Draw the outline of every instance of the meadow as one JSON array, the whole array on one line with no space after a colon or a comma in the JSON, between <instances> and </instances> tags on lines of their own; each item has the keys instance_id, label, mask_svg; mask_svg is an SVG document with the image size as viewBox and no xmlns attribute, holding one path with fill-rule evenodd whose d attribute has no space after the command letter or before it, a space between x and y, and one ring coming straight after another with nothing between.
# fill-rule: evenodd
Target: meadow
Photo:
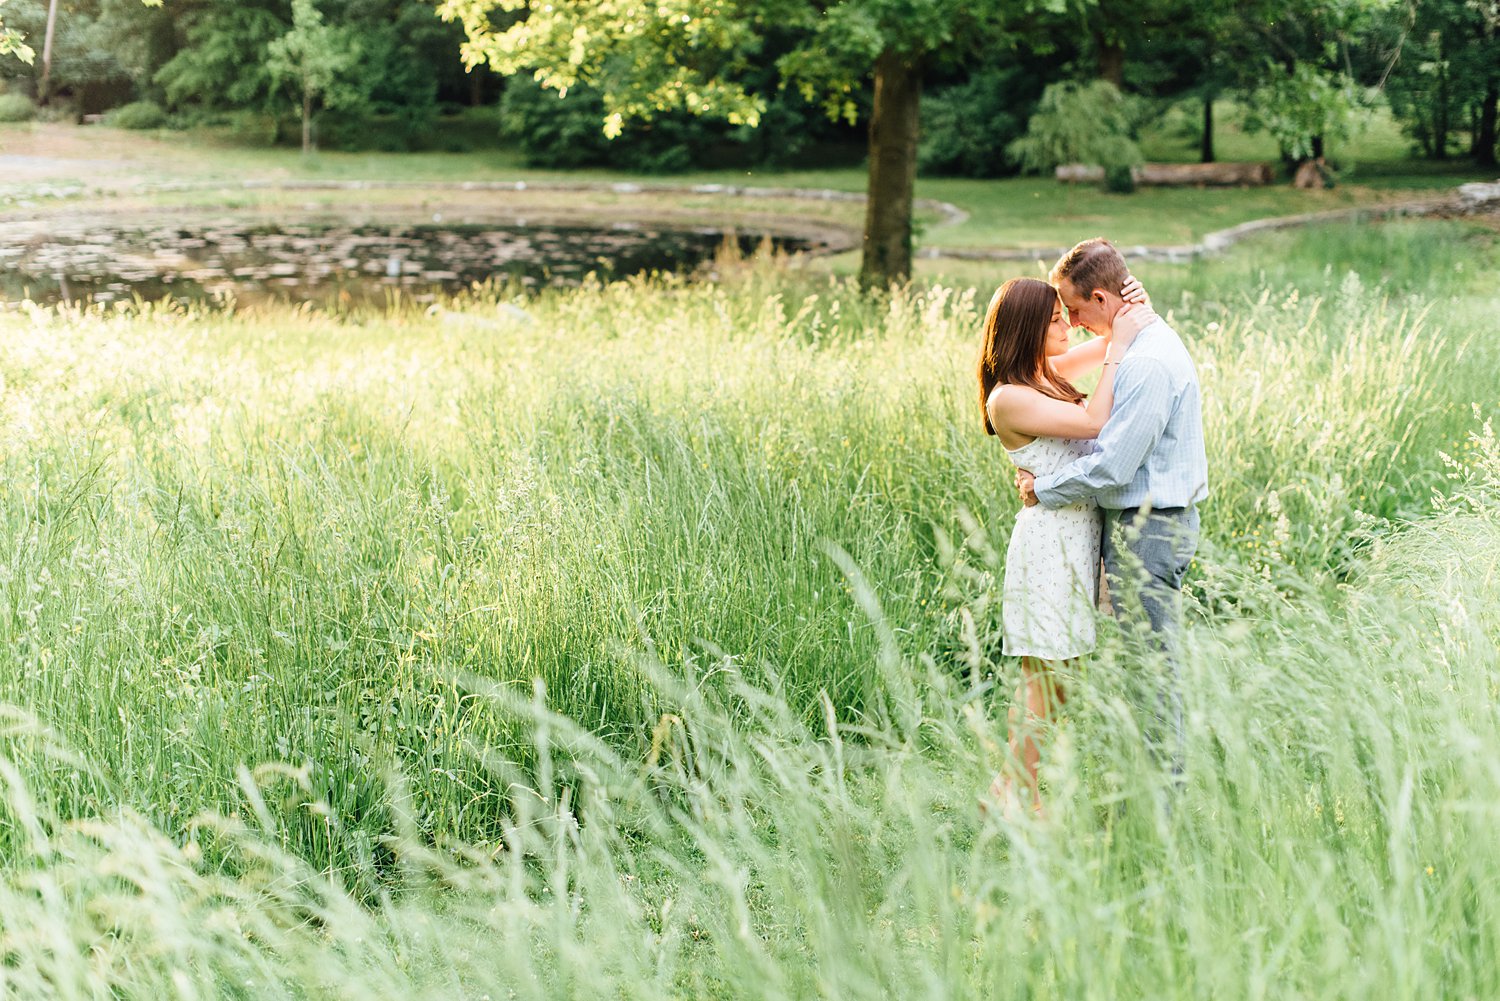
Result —
<instances>
[{"instance_id":1,"label":"meadow","mask_svg":"<svg viewBox=\"0 0 1500 1001\"><path fill-rule=\"evenodd\" d=\"M1192 348L1202 377L1213 489L1190 589L1184 665L1189 731L1187 786L1166 812L1127 695L1147 668L1109 628L1097 655L1068 673L1071 696L1044 769L1052 811L1046 822L981 820L974 801L1001 762L1015 664L999 656L997 582L1016 500L1005 455L981 430L971 367L993 267L924 281L880 298L793 260L721 258L710 281L658 276L528 296L488 287L436 306L339 313L146 305L90 312L34 307L0 314L2 468L0 724L0 989L19 997L801 998L1486 997L1500 990L1499 808L1500 450L1495 435L1499 245L1493 227L1451 219L1272 233L1217 259L1137 269Z\"/></svg>"}]
</instances>

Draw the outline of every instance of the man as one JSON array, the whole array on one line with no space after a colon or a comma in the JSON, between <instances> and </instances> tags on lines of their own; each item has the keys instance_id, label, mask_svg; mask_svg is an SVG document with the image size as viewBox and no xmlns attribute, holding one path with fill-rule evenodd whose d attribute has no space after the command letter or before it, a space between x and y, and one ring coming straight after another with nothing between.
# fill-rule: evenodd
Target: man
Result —
<instances>
[{"instance_id":1,"label":"man","mask_svg":"<svg viewBox=\"0 0 1500 1001\"><path fill-rule=\"evenodd\" d=\"M1166 676L1154 695L1154 723L1146 734L1153 754L1177 776L1181 774L1184 736L1176 650L1180 621L1181 584L1196 549L1198 533L1197 505L1207 497L1207 466L1202 429L1200 390L1195 368L1178 334L1160 318L1143 329L1121 359L1115 379L1113 408L1092 452L1051 475L1035 479L1023 472L1017 476L1024 504L1058 508L1092 497L1106 513L1101 552L1115 615L1125 623L1149 628L1145 638L1165 656ZM1124 259L1108 241L1093 238L1077 245L1060 259L1049 275L1072 322L1100 336L1109 335L1116 313L1125 305L1118 293L1129 277Z\"/></svg>"}]
</instances>

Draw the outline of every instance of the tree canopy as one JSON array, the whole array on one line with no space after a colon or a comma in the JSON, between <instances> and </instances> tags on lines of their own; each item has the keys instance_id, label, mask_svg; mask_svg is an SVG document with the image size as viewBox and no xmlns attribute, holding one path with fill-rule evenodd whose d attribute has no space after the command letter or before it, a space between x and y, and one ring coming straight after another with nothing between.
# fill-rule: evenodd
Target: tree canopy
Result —
<instances>
[{"instance_id":1,"label":"tree canopy","mask_svg":"<svg viewBox=\"0 0 1500 1001\"><path fill-rule=\"evenodd\" d=\"M562 92L584 83L604 93L606 133L618 134L628 122L676 109L754 126L766 108L764 98L747 90L741 81L774 32L793 32L797 42L776 60L782 86L794 86L822 105L830 117L852 118L858 113L854 95L867 79L873 81L873 103L869 117L869 180L862 277L869 285L904 279L910 274L912 206L918 144L922 75L931 66L983 53L998 57L1038 30L1038 15L1063 13L1065 0L848 0L830 5L814 0L662 0L652 5L593 0L533 3L523 0L443 0L438 12L465 26L464 60L472 66L484 63L504 74L529 72L544 86Z\"/></svg>"}]
</instances>

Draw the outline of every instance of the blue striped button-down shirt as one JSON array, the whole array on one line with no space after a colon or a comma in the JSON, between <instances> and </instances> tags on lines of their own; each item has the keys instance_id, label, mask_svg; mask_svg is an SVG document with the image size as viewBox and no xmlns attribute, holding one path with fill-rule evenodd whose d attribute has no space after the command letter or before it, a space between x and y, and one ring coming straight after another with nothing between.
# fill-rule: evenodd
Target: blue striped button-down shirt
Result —
<instances>
[{"instance_id":1,"label":"blue striped button-down shirt","mask_svg":"<svg viewBox=\"0 0 1500 1001\"><path fill-rule=\"evenodd\" d=\"M1207 466L1202 427L1200 391L1196 370L1178 334L1162 320L1143 329L1122 358L1116 375L1112 413L1097 439L1094 451L1051 475L1036 478L1035 491L1040 504L1055 509L1090 497L1103 508L1117 510L1147 505L1158 508L1180 508L1201 502L1207 495Z\"/></svg>"}]
</instances>

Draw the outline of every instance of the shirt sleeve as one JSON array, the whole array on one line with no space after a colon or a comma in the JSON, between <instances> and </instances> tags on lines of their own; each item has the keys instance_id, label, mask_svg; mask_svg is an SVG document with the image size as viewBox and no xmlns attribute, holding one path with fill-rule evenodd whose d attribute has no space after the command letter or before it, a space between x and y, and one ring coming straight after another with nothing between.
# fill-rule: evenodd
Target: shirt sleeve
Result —
<instances>
[{"instance_id":1,"label":"shirt sleeve","mask_svg":"<svg viewBox=\"0 0 1500 1001\"><path fill-rule=\"evenodd\" d=\"M1038 500L1044 507L1057 508L1130 484L1164 431L1171 413L1172 389L1169 373L1157 359L1142 358L1135 364L1123 363L1116 375L1115 393L1111 414L1096 441L1095 450L1052 474L1037 478L1033 486Z\"/></svg>"}]
</instances>

